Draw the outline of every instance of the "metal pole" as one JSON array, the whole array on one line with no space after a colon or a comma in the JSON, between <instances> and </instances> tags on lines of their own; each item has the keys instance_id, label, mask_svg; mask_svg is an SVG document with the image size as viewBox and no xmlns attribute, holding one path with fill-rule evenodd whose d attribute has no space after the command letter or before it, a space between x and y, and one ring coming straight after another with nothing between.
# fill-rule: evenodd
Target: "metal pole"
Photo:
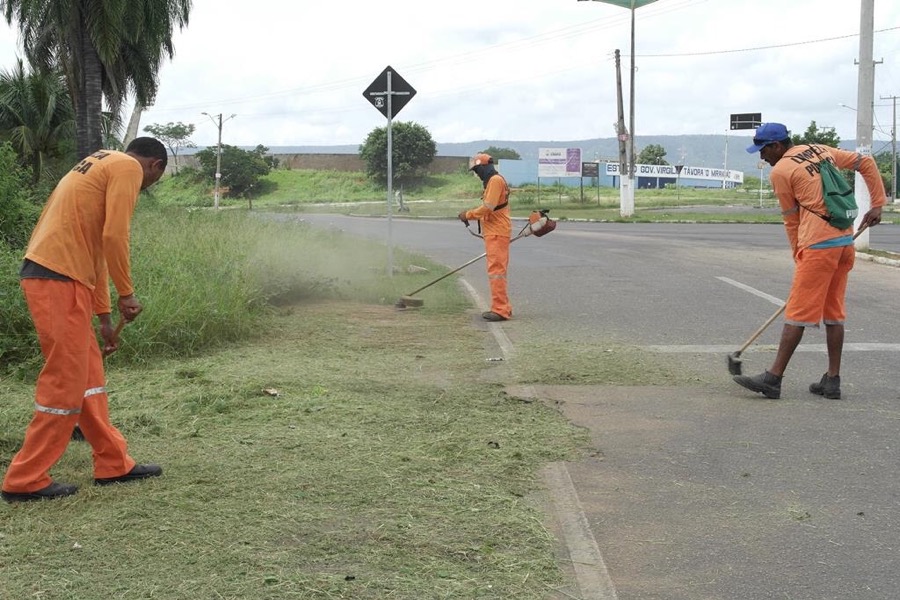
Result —
<instances>
[{"instance_id":1,"label":"metal pole","mask_svg":"<svg viewBox=\"0 0 900 600\"><path fill-rule=\"evenodd\" d=\"M215 175L214 208L219 210L219 190L221 175L221 163L222 117L222 113L218 113L218 131L217 154L216 171Z\"/></svg>"},{"instance_id":2,"label":"metal pole","mask_svg":"<svg viewBox=\"0 0 900 600\"><path fill-rule=\"evenodd\" d=\"M728 131L726 128L725 133L725 145L724 152L723 171L722 190L726 189L727 173L728 146Z\"/></svg>"},{"instance_id":3,"label":"metal pole","mask_svg":"<svg viewBox=\"0 0 900 600\"><path fill-rule=\"evenodd\" d=\"M387 161L387 209L388 231L388 252L387 257L388 261L387 268L389 277L393 276L392 222L392 180L393 176L392 151L392 72L387 70Z\"/></svg>"},{"instance_id":4,"label":"metal pole","mask_svg":"<svg viewBox=\"0 0 900 600\"><path fill-rule=\"evenodd\" d=\"M891 187L888 191L890 194L893 202L897 202L897 164L896 141L896 106L898 97L896 95L892 96L881 96L881 99L891 99L893 102L893 113L891 134L892 144L892 166Z\"/></svg>"},{"instance_id":5,"label":"metal pole","mask_svg":"<svg viewBox=\"0 0 900 600\"><path fill-rule=\"evenodd\" d=\"M760 181L759 188L759 208L762 209L763 207L763 174L764 162L759 160L759 170L760 174L759 177Z\"/></svg>"},{"instance_id":6,"label":"metal pole","mask_svg":"<svg viewBox=\"0 0 900 600\"><path fill-rule=\"evenodd\" d=\"M895 203L897 200L897 153L896 146L897 142L896 137L896 106L897 96L893 96L893 114L892 137L892 199Z\"/></svg>"}]
</instances>

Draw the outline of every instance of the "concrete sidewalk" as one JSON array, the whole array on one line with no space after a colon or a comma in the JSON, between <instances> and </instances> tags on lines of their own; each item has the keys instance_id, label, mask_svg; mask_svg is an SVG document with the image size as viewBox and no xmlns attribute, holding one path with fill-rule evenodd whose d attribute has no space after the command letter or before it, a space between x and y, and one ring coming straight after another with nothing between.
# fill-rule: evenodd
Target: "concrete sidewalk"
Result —
<instances>
[{"instance_id":1,"label":"concrete sidewalk","mask_svg":"<svg viewBox=\"0 0 900 600\"><path fill-rule=\"evenodd\" d=\"M560 595L584 600L827 599L882 600L895 597L900 586L900 496L895 445L897 416L872 420L855 404L805 396L779 401L758 400L732 388L726 376L720 389L704 387L516 386L507 389L512 396L538 399L558 408L572 423L588 429L595 449L580 461L550 465L545 475L566 569L578 585Z\"/></svg>"}]
</instances>

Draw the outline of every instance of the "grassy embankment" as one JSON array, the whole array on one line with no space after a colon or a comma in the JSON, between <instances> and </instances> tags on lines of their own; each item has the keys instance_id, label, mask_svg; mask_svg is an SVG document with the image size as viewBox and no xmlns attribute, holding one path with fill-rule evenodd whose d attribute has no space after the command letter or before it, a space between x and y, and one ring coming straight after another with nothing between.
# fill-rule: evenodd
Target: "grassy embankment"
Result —
<instances>
[{"instance_id":1,"label":"grassy embankment","mask_svg":"<svg viewBox=\"0 0 900 600\"><path fill-rule=\"evenodd\" d=\"M618 189L600 188L585 186L584 190L554 185L530 186L513 189L512 208L514 216L525 216L535 208L550 208L554 217L561 219L584 219L633 222L726 221L779 223L780 217L770 193L764 191L761 199L758 190L690 189L637 190L635 198L635 215L627 219L620 218ZM261 187L262 193L253 199L253 208L261 210L333 212L373 215L386 215L386 192L372 185L361 173L277 169L265 178ZM410 211L401 214L410 217L454 217L460 210L477 204L481 191L480 183L471 173L434 175L403 191L403 199ZM197 186L174 178L164 183L155 193L163 202L183 205L188 202L198 202L202 206L212 205L212 193L208 188L199 193ZM249 201L238 199L222 199L222 206L247 207ZM396 203L393 209L395 216L400 214Z\"/></svg>"},{"instance_id":2,"label":"grassy embankment","mask_svg":"<svg viewBox=\"0 0 900 600\"><path fill-rule=\"evenodd\" d=\"M166 470L162 479L101 489L91 485L89 446L74 442L52 473L56 478L83 486L71 500L0 506L0 563L3 573L2 598L81 598L545 598L566 585L535 494L541 465L579 456L588 440L550 407L506 396L501 385L479 375L486 367L485 333L471 326L467 302L450 278L434 287L423 310L397 312L391 305L402 293L433 279L436 266L399 252L395 264L426 266L432 271L384 275L383 247L293 223L273 223L240 210L212 211L159 207L159 197L143 199L134 226L134 274L145 312L123 331L123 349L106 360L112 417L129 440L131 453L139 460L160 462ZM31 413L36 344L15 283L16 252L3 252L0 344L4 365L0 378L0 470L19 446ZM544 356L523 357L504 383L524 382L538 364L546 381L563 381L635 383L635 351L600 342L596 348L546 347L564 367L544 364Z\"/></svg>"},{"instance_id":3,"label":"grassy embankment","mask_svg":"<svg viewBox=\"0 0 900 600\"><path fill-rule=\"evenodd\" d=\"M398 312L391 307L397 296L434 278L435 264L401 253L394 258L402 271L390 278L383 273L383 247L302 226L256 219L243 210L191 211L176 206L210 206L211 194L176 179L163 182L143 202L134 226L134 272L145 312L123 332L123 349L107 361L113 420L128 437L133 456L165 465L164 478L128 486L97 488L90 485L90 452L85 444L73 444L52 474L83 486L78 495L63 501L0 507L0 554L4 597L81 598L546 598L565 585L534 492L539 489L537 472L546 462L578 457L588 440L549 407L508 397L496 377L485 377L485 333L471 326L467 302L450 279L433 287L423 310ZM600 339L589 347L547 340L505 367L503 383L528 383L537 371L544 383L677 383L683 373L614 341ZM31 414L36 344L15 283L16 251L0 253L0 355L4 363L0 378L0 469L9 463ZM274 172L279 189L254 201L255 209L299 210L298 198L340 204L331 210L379 213L382 193L345 174L322 174L314 186L303 173ZM404 193L414 216L452 216L479 196L479 184L462 174ZM600 217L616 208L589 209L573 199L554 203L517 191L517 215L548 205L559 218ZM514 333L527 338L527 323L509 322ZM424 274L401 269L412 264L432 268ZM222 206L242 208L245 202L225 200ZM654 201L640 192L639 208Z\"/></svg>"}]
</instances>

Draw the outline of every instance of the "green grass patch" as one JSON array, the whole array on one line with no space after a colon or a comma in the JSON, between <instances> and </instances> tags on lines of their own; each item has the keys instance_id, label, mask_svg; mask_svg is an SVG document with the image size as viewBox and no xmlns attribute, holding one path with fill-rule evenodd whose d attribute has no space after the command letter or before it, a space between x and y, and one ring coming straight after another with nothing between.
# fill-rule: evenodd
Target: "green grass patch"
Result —
<instances>
[{"instance_id":1,"label":"green grass patch","mask_svg":"<svg viewBox=\"0 0 900 600\"><path fill-rule=\"evenodd\" d=\"M0 508L0 560L4 565L4 594L9 597L78 598L543 598L563 580L555 560L553 536L542 525L543 514L529 496L538 489L537 470L547 462L577 457L586 443L585 435L541 403L522 403L472 376L485 367L481 336L461 314L434 314L353 303L323 302L299 305L274 317L275 326L266 337L193 359L157 361L148 366L111 366L108 373L113 419L129 439L131 453L140 460L158 460L166 469L162 479L101 489L90 486L90 454L87 445L74 442L53 475L85 486L73 499ZM0 380L7 401L0 409L4 456L18 443L31 410L30 392L24 385Z\"/></svg>"},{"instance_id":2,"label":"green grass patch","mask_svg":"<svg viewBox=\"0 0 900 600\"><path fill-rule=\"evenodd\" d=\"M139 209L132 227L132 266L137 295L145 309L141 317L123 329L121 350L109 359L113 364L145 362L159 356L191 356L225 344L264 335L269 331L271 310L279 306L324 299L349 300L389 306L405 293L434 279L434 272L445 272L445 268L398 249L392 254L396 275L387 276L387 249L378 242L349 238L337 232L318 229L292 219L276 220L245 211L168 208L150 206ZM40 366L38 344L16 277L22 253L0 250L2 292L0 296L0 355L6 368L25 369L31 375ZM454 294L437 294L426 310L430 313L458 312L465 302ZM435 290L453 288L453 279L435 285Z\"/></svg>"}]
</instances>

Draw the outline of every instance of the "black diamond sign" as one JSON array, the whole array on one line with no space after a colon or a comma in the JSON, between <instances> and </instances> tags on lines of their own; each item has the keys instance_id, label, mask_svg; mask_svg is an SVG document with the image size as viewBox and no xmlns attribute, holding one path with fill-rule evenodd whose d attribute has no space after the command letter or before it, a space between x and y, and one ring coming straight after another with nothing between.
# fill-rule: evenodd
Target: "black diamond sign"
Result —
<instances>
[{"instance_id":1,"label":"black diamond sign","mask_svg":"<svg viewBox=\"0 0 900 600\"><path fill-rule=\"evenodd\" d=\"M761 113L746 113L742 114L730 114L730 127L732 130L755 129L762 124L762 117Z\"/></svg>"},{"instance_id":2,"label":"black diamond sign","mask_svg":"<svg viewBox=\"0 0 900 600\"><path fill-rule=\"evenodd\" d=\"M370 85L363 93L364 97L387 118L393 118L412 98L417 93L398 73L388 66ZM392 114L388 115L388 96L389 92L391 97L391 110ZM388 76L390 72L390 92L388 88Z\"/></svg>"}]
</instances>

